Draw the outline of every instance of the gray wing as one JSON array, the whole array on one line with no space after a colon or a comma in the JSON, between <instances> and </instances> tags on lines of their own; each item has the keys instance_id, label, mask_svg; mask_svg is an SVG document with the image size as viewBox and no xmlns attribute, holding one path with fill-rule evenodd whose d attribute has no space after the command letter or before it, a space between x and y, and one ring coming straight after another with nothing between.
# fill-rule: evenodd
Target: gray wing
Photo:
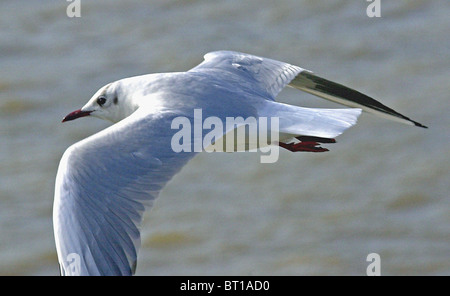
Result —
<instances>
[{"instance_id":1,"label":"gray wing","mask_svg":"<svg viewBox=\"0 0 450 296\"><path fill-rule=\"evenodd\" d=\"M278 61L270 59L242 53L229 51L218 51L205 54L203 62L188 72L203 72L214 77L218 75L223 82L225 80L235 86L239 86L245 91L249 93L255 93L264 98L274 100L278 93L298 74L305 69Z\"/></svg>"},{"instance_id":2,"label":"gray wing","mask_svg":"<svg viewBox=\"0 0 450 296\"><path fill-rule=\"evenodd\" d=\"M57 250L62 275L132 275L136 267L137 252L140 245L140 227L144 210L150 207L162 188L195 154L185 152L175 153L171 148L171 139L174 132L171 128L171 121L177 115L167 112L145 115L138 110L128 118L68 148L61 159L56 180L53 218Z\"/></svg>"},{"instance_id":3,"label":"gray wing","mask_svg":"<svg viewBox=\"0 0 450 296\"><path fill-rule=\"evenodd\" d=\"M229 51L219 51L205 54L205 61L190 71L201 71L209 73L213 75L218 73L222 78L233 82L234 85L239 85L245 90L252 90L257 91L259 95L269 99L274 100L277 94L287 85L331 101L347 106L355 108L360 108L364 111L392 120L408 124L426 128L427 127L401 114L370 97L350 88L315 75L310 71L290 64L247 54Z\"/></svg>"}]
</instances>

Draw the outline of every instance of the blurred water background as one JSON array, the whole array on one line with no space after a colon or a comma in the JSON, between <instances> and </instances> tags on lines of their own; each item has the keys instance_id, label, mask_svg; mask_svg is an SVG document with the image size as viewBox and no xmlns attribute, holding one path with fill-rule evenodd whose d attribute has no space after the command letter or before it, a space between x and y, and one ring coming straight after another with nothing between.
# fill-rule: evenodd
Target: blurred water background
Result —
<instances>
[{"instance_id":1,"label":"blurred water background","mask_svg":"<svg viewBox=\"0 0 450 296\"><path fill-rule=\"evenodd\" d=\"M65 10L71 2L60 0L3 0L0 9L0 275L58 275L52 224L52 211L54 180L59 160L66 147L110 125L98 119L85 119L60 124L63 115L81 107L103 84L125 77L154 72L185 71L201 62L205 52L223 49L246 52L295 64L370 95L402 113L430 127L426 130L362 114L358 124L339 137L328 153L315 154L281 151L279 161L273 164L261 164L259 153L204 153L197 156L167 186L153 208L145 217L137 275L366 275L368 253L380 254L382 275L450 275L450 132L450 17L450 2L446 0L427 0L381 1L381 18L366 16L367 1L289 0L241 0L221 1L189 0L129 1L81 0L81 17L68 18ZM287 89L278 96L280 101L307 107L339 107L334 104L292 89Z\"/></svg>"}]
</instances>

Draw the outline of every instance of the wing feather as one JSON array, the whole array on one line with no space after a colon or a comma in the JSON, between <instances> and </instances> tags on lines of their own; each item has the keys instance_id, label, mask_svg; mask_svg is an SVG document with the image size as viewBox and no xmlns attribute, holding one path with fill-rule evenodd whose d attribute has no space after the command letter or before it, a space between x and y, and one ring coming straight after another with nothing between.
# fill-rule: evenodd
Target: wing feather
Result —
<instances>
[{"instance_id":1,"label":"wing feather","mask_svg":"<svg viewBox=\"0 0 450 296\"><path fill-rule=\"evenodd\" d=\"M124 120L70 147L62 157L58 171L55 189L54 222L56 243L62 274L97 275L129 275L133 273L136 266L137 251L140 244L140 234L139 230L145 209L150 207L163 187L195 154L186 152L174 153L170 145L172 135L170 125L175 114L168 112L144 115L137 112ZM76 254L80 262L72 262L70 254Z\"/></svg>"},{"instance_id":2,"label":"wing feather","mask_svg":"<svg viewBox=\"0 0 450 296\"><path fill-rule=\"evenodd\" d=\"M350 88L315 75L310 71L296 66L274 60L237 52L227 51L218 51L205 54L205 61L190 71L205 71L212 74L220 72L221 76L230 80L234 78L234 84L238 84L244 89L252 89L257 90L260 95L269 99L274 100L277 94L287 85L325 99L347 106L355 108L360 108L369 113L392 120L424 128L425 126L405 116L370 97ZM225 76L224 72L230 74Z\"/></svg>"},{"instance_id":3,"label":"wing feather","mask_svg":"<svg viewBox=\"0 0 450 296\"><path fill-rule=\"evenodd\" d=\"M217 51L208 53L204 57L204 61L189 72L206 72L211 74L220 73L220 77L232 81L234 85L238 85L250 93L255 91L261 96L268 99L273 100L282 89L304 69L290 64L270 59L242 53L229 51Z\"/></svg>"},{"instance_id":4,"label":"wing feather","mask_svg":"<svg viewBox=\"0 0 450 296\"><path fill-rule=\"evenodd\" d=\"M322 98L350 107L360 108L365 111L388 119L424 128L428 128L427 127L403 115L372 98L355 90L315 75L309 71L303 71L296 76L290 83L289 86L296 88Z\"/></svg>"}]
</instances>

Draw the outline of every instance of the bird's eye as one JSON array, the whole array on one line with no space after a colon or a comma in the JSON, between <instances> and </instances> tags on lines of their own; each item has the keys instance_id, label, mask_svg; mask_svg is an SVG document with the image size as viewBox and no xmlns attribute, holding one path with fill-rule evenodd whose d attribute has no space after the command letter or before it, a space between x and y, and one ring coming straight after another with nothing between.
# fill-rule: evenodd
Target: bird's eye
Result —
<instances>
[{"instance_id":1,"label":"bird's eye","mask_svg":"<svg viewBox=\"0 0 450 296\"><path fill-rule=\"evenodd\" d=\"M100 96L97 100L97 102L96 100L97 104L101 106L105 104L106 102L106 98L104 96Z\"/></svg>"}]
</instances>

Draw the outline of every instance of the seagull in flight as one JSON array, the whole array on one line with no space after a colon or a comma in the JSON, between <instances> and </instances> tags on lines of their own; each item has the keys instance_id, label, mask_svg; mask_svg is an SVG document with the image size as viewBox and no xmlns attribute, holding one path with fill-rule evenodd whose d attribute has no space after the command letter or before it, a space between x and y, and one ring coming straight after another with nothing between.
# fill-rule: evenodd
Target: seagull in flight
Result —
<instances>
[{"instance_id":1,"label":"seagull in flight","mask_svg":"<svg viewBox=\"0 0 450 296\"><path fill-rule=\"evenodd\" d=\"M63 122L82 117L91 116L111 121L113 125L69 147L62 156L56 177L53 213L54 234L61 275L134 275L136 268L138 250L140 246L140 230L144 211L150 208L165 185L198 151L177 152L170 146L176 130L171 127L173 120L181 116L194 121L194 109L201 109L203 117L216 116L225 122L227 117L279 118L279 141L267 144L278 145L292 152L324 152L328 150L319 145L335 143L334 138L356 123L361 110L403 123L424 128L425 126L399 113L377 101L357 91L320 77L307 70L287 63L243 53L227 51L219 51L206 54L202 63L187 72L150 74L122 79L108 84L99 89L82 108L67 115ZM341 109L328 109L306 108L275 102L275 97L286 85L349 107Z\"/></svg>"}]
</instances>

